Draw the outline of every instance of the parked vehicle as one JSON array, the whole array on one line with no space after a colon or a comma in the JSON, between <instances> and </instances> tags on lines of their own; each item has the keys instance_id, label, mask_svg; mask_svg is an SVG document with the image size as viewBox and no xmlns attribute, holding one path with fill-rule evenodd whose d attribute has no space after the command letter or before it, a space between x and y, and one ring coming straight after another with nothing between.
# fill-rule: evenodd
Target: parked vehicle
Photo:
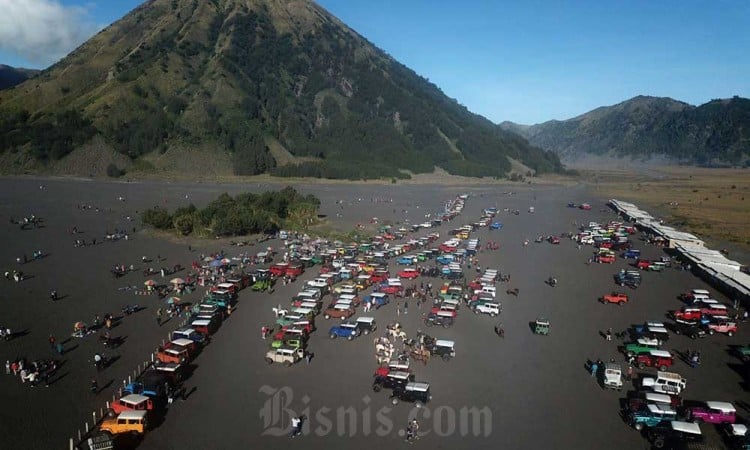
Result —
<instances>
[{"instance_id":1,"label":"parked vehicle","mask_svg":"<svg viewBox=\"0 0 750 450\"><path fill-rule=\"evenodd\" d=\"M612 304L616 304L620 306L624 306L629 300L628 295L624 293L618 292L611 292L613 293L603 295L600 299L600 302L605 304L609 303Z\"/></svg>"},{"instance_id":2,"label":"parked vehicle","mask_svg":"<svg viewBox=\"0 0 750 450\"><path fill-rule=\"evenodd\" d=\"M147 422L146 418L147 414L147 410L128 410L122 412L115 417L106 417L99 425L99 430L115 435L134 433L142 436L146 431L147 427Z\"/></svg>"},{"instance_id":3,"label":"parked vehicle","mask_svg":"<svg viewBox=\"0 0 750 450\"><path fill-rule=\"evenodd\" d=\"M304 356L304 350L300 348L294 349L281 347L283 348L274 349L270 350L266 353L265 360L268 364L281 363L288 367L300 361Z\"/></svg>"},{"instance_id":4,"label":"parked vehicle","mask_svg":"<svg viewBox=\"0 0 750 450\"><path fill-rule=\"evenodd\" d=\"M543 318L537 318L533 325L533 330L534 334L544 335L548 335L550 332L550 320Z\"/></svg>"},{"instance_id":5,"label":"parked vehicle","mask_svg":"<svg viewBox=\"0 0 750 450\"><path fill-rule=\"evenodd\" d=\"M207 344L207 339L206 335L198 332L192 328L188 327L182 327L173 331L171 335L172 339L188 339L193 341L199 345L203 345Z\"/></svg>"},{"instance_id":6,"label":"parked vehicle","mask_svg":"<svg viewBox=\"0 0 750 450\"><path fill-rule=\"evenodd\" d=\"M652 350L658 350L660 343L655 339L651 339L643 337L636 340L636 342L626 344L624 348L626 356L637 356L642 354L646 354Z\"/></svg>"},{"instance_id":7,"label":"parked vehicle","mask_svg":"<svg viewBox=\"0 0 750 450\"><path fill-rule=\"evenodd\" d=\"M443 311L439 311L436 313L430 312L425 319L425 324L427 327L438 326L442 326L445 328L452 326L455 322L455 318L451 312Z\"/></svg>"},{"instance_id":8,"label":"parked vehicle","mask_svg":"<svg viewBox=\"0 0 750 450\"><path fill-rule=\"evenodd\" d=\"M664 371L673 365L673 357L668 351L662 350L651 350L647 353L638 355L635 362L639 369L644 369L647 367L656 367L659 371Z\"/></svg>"},{"instance_id":9,"label":"parked vehicle","mask_svg":"<svg viewBox=\"0 0 750 450\"><path fill-rule=\"evenodd\" d=\"M655 392L673 395L679 395L686 386L686 380L676 373L668 372L658 372L655 377L644 377L642 380L642 386L652 390Z\"/></svg>"},{"instance_id":10,"label":"parked vehicle","mask_svg":"<svg viewBox=\"0 0 750 450\"><path fill-rule=\"evenodd\" d=\"M722 316L715 316L710 318L710 320L706 326L708 334L712 335L716 333L723 333L730 337L734 335L737 331L737 326L736 322L731 321L730 317Z\"/></svg>"},{"instance_id":11,"label":"parked vehicle","mask_svg":"<svg viewBox=\"0 0 750 450\"><path fill-rule=\"evenodd\" d=\"M698 326L697 323L683 322L672 322L667 324L667 327L673 332L678 335L684 335L694 339L706 337L707 334L706 331Z\"/></svg>"},{"instance_id":12,"label":"parked vehicle","mask_svg":"<svg viewBox=\"0 0 750 450\"><path fill-rule=\"evenodd\" d=\"M439 339L435 340L434 344L430 350L432 355L440 356L444 361L448 361L455 356L455 342L450 340L443 340Z\"/></svg>"},{"instance_id":13,"label":"parked vehicle","mask_svg":"<svg viewBox=\"0 0 750 450\"><path fill-rule=\"evenodd\" d=\"M344 320L350 317L355 314L355 310L348 305L340 304L334 304L324 311L324 319L336 318Z\"/></svg>"},{"instance_id":14,"label":"parked vehicle","mask_svg":"<svg viewBox=\"0 0 750 450\"><path fill-rule=\"evenodd\" d=\"M692 407L687 409L686 413L688 420L695 422L704 422L714 424L719 424L726 423L731 424L736 422L736 409L731 403L719 401L707 401L701 406Z\"/></svg>"},{"instance_id":15,"label":"parked vehicle","mask_svg":"<svg viewBox=\"0 0 750 450\"><path fill-rule=\"evenodd\" d=\"M398 273L399 278L412 279L419 278L420 274L416 269L412 268L409 268L399 271Z\"/></svg>"},{"instance_id":16,"label":"parked vehicle","mask_svg":"<svg viewBox=\"0 0 750 450\"><path fill-rule=\"evenodd\" d=\"M330 328L329 333L329 337L332 339L339 337L345 338L350 341L359 336L360 332L358 328L356 323L350 322L343 322Z\"/></svg>"},{"instance_id":17,"label":"parked vehicle","mask_svg":"<svg viewBox=\"0 0 750 450\"><path fill-rule=\"evenodd\" d=\"M390 301L389 295L383 292L374 292L364 298L365 303L370 303L376 310L383 306L388 304Z\"/></svg>"},{"instance_id":18,"label":"parked vehicle","mask_svg":"<svg viewBox=\"0 0 750 450\"><path fill-rule=\"evenodd\" d=\"M374 392L379 392L383 389L393 389L406 386L405 385L410 381L414 380L414 375L409 372L401 371L391 371L384 376L376 375L372 387Z\"/></svg>"},{"instance_id":19,"label":"parked vehicle","mask_svg":"<svg viewBox=\"0 0 750 450\"><path fill-rule=\"evenodd\" d=\"M138 394L129 394L118 399L111 404L111 408L115 414L119 414L123 412L132 410L136 411L138 410L149 411L154 409L153 400L146 396Z\"/></svg>"},{"instance_id":20,"label":"parked vehicle","mask_svg":"<svg viewBox=\"0 0 750 450\"><path fill-rule=\"evenodd\" d=\"M682 448L687 442L703 442L703 436L698 424L687 422L675 420L663 423L649 429L647 435L649 440L655 448L659 449L666 448Z\"/></svg>"},{"instance_id":21,"label":"parked vehicle","mask_svg":"<svg viewBox=\"0 0 750 450\"><path fill-rule=\"evenodd\" d=\"M362 334L366 335L377 330L377 325L375 319L372 317L368 317L362 316L364 317L358 317L355 322L358 331Z\"/></svg>"},{"instance_id":22,"label":"parked vehicle","mask_svg":"<svg viewBox=\"0 0 750 450\"><path fill-rule=\"evenodd\" d=\"M488 303L477 304L473 309L476 314L487 314L491 317L495 317L500 314L501 310L500 304L496 303L492 303L488 302Z\"/></svg>"},{"instance_id":23,"label":"parked vehicle","mask_svg":"<svg viewBox=\"0 0 750 450\"><path fill-rule=\"evenodd\" d=\"M628 250L622 254L622 257L626 259L636 259L640 258L640 250L636 249L630 249Z\"/></svg>"},{"instance_id":24,"label":"parked vehicle","mask_svg":"<svg viewBox=\"0 0 750 450\"><path fill-rule=\"evenodd\" d=\"M665 421L677 420L677 412L668 405L660 404L650 404L639 410L631 412L628 417L628 423L639 431L647 427L653 427Z\"/></svg>"},{"instance_id":25,"label":"parked vehicle","mask_svg":"<svg viewBox=\"0 0 750 450\"><path fill-rule=\"evenodd\" d=\"M409 382L402 388L395 388L392 393L391 400L392 404L395 405L400 401L411 403L414 403L417 408L422 407L432 399L429 383L424 382Z\"/></svg>"},{"instance_id":26,"label":"parked vehicle","mask_svg":"<svg viewBox=\"0 0 750 450\"><path fill-rule=\"evenodd\" d=\"M621 390L623 385L622 377L622 373L621 366L615 363L606 363L604 368L603 377L603 385L608 388L617 390Z\"/></svg>"},{"instance_id":27,"label":"parked vehicle","mask_svg":"<svg viewBox=\"0 0 750 450\"><path fill-rule=\"evenodd\" d=\"M648 391L635 391L630 393L627 400L627 411L633 411L641 409L645 407L649 404L661 404L670 407L675 410L682 405L682 399L678 396L659 393Z\"/></svg>"}]
</instances>

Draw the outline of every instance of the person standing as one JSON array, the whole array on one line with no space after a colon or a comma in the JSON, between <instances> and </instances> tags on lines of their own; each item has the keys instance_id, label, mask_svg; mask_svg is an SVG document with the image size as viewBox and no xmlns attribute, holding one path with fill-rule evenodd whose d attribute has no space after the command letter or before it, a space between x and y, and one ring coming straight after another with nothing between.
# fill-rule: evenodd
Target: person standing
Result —
<instances>
[{"instance_id":1,"label":"person standing","mask_svg":"<svg viewBox=\"0 0 750 450\"><path fill-rule=\"evenodd\" d=\"M156 312L156 320L158 325L161 326L162 318L162 309L160 308L158 308Z\"/></svg>"},{"instance_id":2,"label":"person standing","mask_svg":"<svg viewBox=\"0 0 750 450\"><path fill-rule=\"evenodd\" d=\"M596 362L592 362L591 367L591 376L594 377L597 375L599 366L598 365Z\"/></svg>"},{"instance_id":3,"label":"person standing","mask_svg":"<svg viewBox=\"0 0 750 450\"><path fill-rule=\"evenodd\" d=\"M48 339L50 346L53 350L56 348L56 337L55 339L54 335L50 335Z\"/></svg>"},{"instance_id":4,"label":"person standing","mask_svg":"<svg viewBox=\"0 0 750 450\"><path fill-rule=\"evenodd\" d=\"M6 360L5 367L6 375L9 375L11 372L11 364L9 360Z\"/></svg>"},{"instance_id":5,"label":"person standing","mask_svg":"<svg viewBox=\"0 0 750 450\"><path fill-rule=\"evenodd\" d=\"M611 327L607 329L606 334L606 339L607 341L611 341L612 339L612 329Z\"/></svg>"},{"instance_id":6,"label":"person standing","mask_svg":"<svg viewBox=\"0 0 750 450\"><path fill-rule=\"evenodd\" d=\"M404 305L404 314L407 315L408 313L408 304L409 306L408 300L405 300Z\"/></svg>"}]
</instances>

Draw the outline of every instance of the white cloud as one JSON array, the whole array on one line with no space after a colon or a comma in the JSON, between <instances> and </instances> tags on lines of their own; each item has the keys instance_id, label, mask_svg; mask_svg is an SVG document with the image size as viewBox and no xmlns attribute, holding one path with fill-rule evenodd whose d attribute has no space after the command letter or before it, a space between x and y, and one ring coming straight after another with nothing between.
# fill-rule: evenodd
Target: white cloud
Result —
<instances>
[{"instance_id":1,"label":"white cloud","mask_svg":"<svg viewBox=\"0 0 750 450\"><path fill-rule=\"evenodd\" d=\"M95 24L86 7L62 5L58 0L0 0L0 50L15 54L31 62L46 66L59 60L98 31L99 27Z\"/></svg>"}]
</instances>

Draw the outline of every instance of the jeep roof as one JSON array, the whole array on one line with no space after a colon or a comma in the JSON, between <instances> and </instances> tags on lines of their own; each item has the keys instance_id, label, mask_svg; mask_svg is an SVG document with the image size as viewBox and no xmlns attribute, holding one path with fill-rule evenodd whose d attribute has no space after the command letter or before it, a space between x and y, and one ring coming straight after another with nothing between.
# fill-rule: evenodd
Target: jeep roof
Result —
<instances>
[{"instance_id":1,"label":"jeep roof","mask_svg":"<svg viewBox=\"0 0 750 450\"><path fill-rule=\"evenodd\" d=\"M387 377L390 378L400 381L407 381L411 375L409 372L403 371L392 371L387 374Z\"/></svg>"},{"instance_id":2,"label":"jeep roof","mask_svg":"<svg viewBox=\"0 0 750 450\"><path fill-rule=\"evenodd\" d=\"M375 320L373 317L358 317L356 320L357 323L372 324L376 321Z\"/></svg>"},{"instance_id":3,"label":"jeep roof","mask_svg":"<svg viewBox=\"0 0 750 450\"><path fill-rule=\"evenodd\" d=\"M370 294L370 297L375 298L383 298L387 296L387 294L379 292L375 292L375 293Z\"/></svg>"},{"instance_id":4,"label":"jeep roof","mask_svg":"<svg viewBox=\"0 0 750 450\"><path fill-rule=\"evenodd\" d=\"M451 340L443 340L439 339L435 341L435 346L438 347L446 347L453 348L455 344L455 342Z\"/></svg>"},{"instance_id":5,"label":"jeep roof","mask_svg":"<svg viewBox=\"0 0 750 450\"><path fill-rule=\"evenodd\" d=\"M184 338L178 338L173 340L170 342L179 346L186 347L194 345L194 341Z\"/></svg>"},{"instance_id":6,"label":"jeep roof","mask_svg":"<svg viewBox=\"0 0 750 450\"><path fill-rule=\"evenodd\" d=\"M726 414L729 413L736 413L736 409L732 404L728 402L714 401L706 401L705 403L708 408L719 411Z\"/></svg>"},{"instance_id":7,"label":"jeep roof","mask_svg":"<svg viewBox=\"0 0 750 450\"><path fill-rule=\"evenodd\" d=\"M672 404L672 400L670 396L663 394L651 392L645 392L645 400L649 402L660 403L671 405Z\"/></svg>"},{"instance_id":8,"label":"jeep roof","mask_svg":"<svg viewBox=\"0 0 750 450\"><path fill-rule=\"evenodd\" d=\"M676 415L676 411L668 404L662 403L656 404L647 404L647 408L652 414L657 415L663 415L667 414Z\"/></svg>"},{"instance_id":9,"label":"jeep roof","mask_svg":"<svg viewBox=\"0 0 750 450\"><path fill-rule=\"evenodd\" d=\"M650 350L649 353L651 356L665 358L671 358L672 356L670 352L663 350Z\"/></svg>"},{"instance_id":10,"label":"jeep roof","mask_svg":"<svg viewBox=\"0 0 750 450\"><path fill-rule=\"evenodd\" d=\"M144 420L147 414L147 411L143 410L127 410L120 413L117 417L117 419L134 420Z\"/></svg>"},{"instance_id":11,"label":"jeep roof","mask_svg":"<svg viewBox=\"0 0 750 450\"><path fill-rule=\"evenodd\" d=\"M429 383L425 382L410 382L406 384L405 389L406 391L410 391L427 392L429 389Z\"/></svg>"},{"instance_id":12,"label":"jeep roof","mask_svg":"<svg viewBox=\"0 0 750 450\"><path fill-rule=\"evenodd\" d=\"M143 395L137 394L130 394L120 398L119 401L126 404L131 405L136 405L148 400L149 400L149 397Z\"/></svg>"},{"instance_id":13,"label":"jeep roof","mask_svg":"<svg viewBox=\"0 0 750 450\"><path fill-rule=\"evenodd\" d=\"M356 328L357 326L355 323L345 322L339 324L339 327L344 328Z\"/></svg>"},{"instance_id":14,"label":"jeep roof","mask_svg":"<svg viewBox=\"0 0 750 450\"><path fill-rule=\"evenodd\" d=\"M670 425L673 430L685 433L698 435L702 435L699 425L696 423L687 422L683 421L679 421L675 420L670 422Z\"/></svg>"}]
</instances>

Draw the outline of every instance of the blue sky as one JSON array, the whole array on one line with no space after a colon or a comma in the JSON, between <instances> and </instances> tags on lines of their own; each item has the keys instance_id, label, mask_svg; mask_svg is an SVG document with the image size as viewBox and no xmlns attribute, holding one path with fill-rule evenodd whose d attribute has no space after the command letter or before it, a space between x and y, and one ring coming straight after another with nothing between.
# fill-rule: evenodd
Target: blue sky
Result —
<instances>
[{"instance_id":1,"label":"blue sky","mask_svg":"<svg viewBox=\"0 0 750 450\"><path fill-rule=\"evenodd\" d=\"M694 104L736 95L750 98L750 2L746 0L678 1L659 0L521 1L466 0L462 1L394 0L318 0L321 5L379 47L439 86L444 92L472 110L496 122L510 120L526 124L572 117L599 106L614 104L637 95L667 96ZM0 63L42 68L72 49L103 26L114 21L139 4L138 0L0 0L0 11L7 11L0 18ZM52 44L44 45L45 30L55 30ZM17 14L30 16L29 21L12 15L15 7ZM40 20L37 11L47 11Z\"/></svg>"}]
</instances>

